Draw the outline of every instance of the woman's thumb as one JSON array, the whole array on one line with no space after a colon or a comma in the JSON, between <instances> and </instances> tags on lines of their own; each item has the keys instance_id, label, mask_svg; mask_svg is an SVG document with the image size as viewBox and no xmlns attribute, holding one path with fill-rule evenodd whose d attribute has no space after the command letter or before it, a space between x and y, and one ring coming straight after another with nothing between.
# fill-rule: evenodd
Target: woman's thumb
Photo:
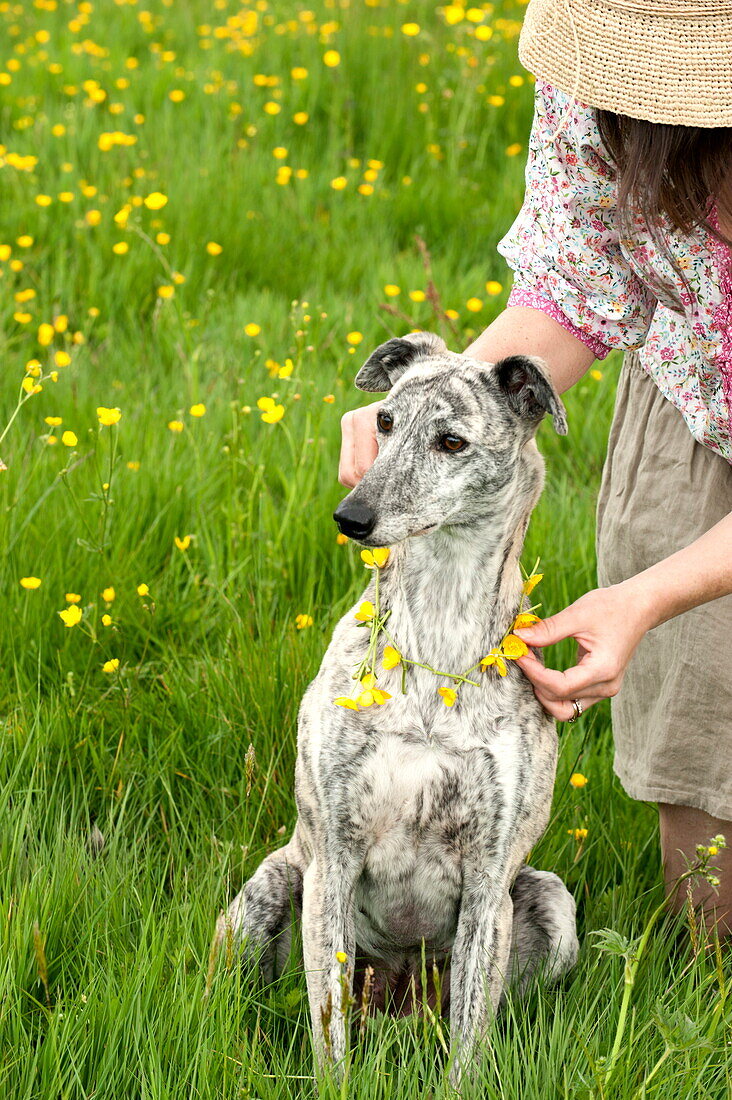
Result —
<instances>
[{"instance_id":1,"label":"woman's thumb","mask_svg":"<svg viewBox=\"0 0 732 1100\"><path fill-rule=\"evenodd\" d=\"M540 648L556 643L571 635L565 612L561 612L556 615L547 618L527 627L516 629L514 633L529 645Z\"/></svg>"}]
</instances>

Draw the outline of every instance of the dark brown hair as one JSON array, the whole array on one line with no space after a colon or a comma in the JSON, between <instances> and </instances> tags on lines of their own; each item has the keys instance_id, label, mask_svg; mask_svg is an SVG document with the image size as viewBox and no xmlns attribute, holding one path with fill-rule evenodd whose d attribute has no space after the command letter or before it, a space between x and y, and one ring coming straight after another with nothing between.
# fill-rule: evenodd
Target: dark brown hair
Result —
<instances>
[{"instance_id":1,"label":"dark brown hair","mask_svg":"<svg viewBox=\"0 0 732 1100\"><path fill-rule=\"evenodd\" d=\"M619 177L618 204L622 216L628 223L632 214L640 214L653 237L659 240L659 216L665 215L672 228L686 234L703 225L728 244L732 243L724 233L717 232L708 220L710 199L716 200L718 210L727 228L732 224L732 127L704 128L653 123L598 109L595 114L600 136L618 171Z\"/></svg>"}]
</instances>

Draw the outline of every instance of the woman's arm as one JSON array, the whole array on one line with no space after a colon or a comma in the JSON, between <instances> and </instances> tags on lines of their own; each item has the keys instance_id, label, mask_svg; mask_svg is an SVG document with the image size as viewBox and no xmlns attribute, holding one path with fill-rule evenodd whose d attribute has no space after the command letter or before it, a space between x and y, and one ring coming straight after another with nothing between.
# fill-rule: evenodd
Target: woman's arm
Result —
<instances>
[{"instance_id":1,"label":"woman's arm","mask_svg":"<svg viewBox=\"0 0 732 1100\"><path fill-rule=\"evenodd\" d=\"M471 357L491 364L509 355L522 354L538 356L546 360L555 388L561 393L573 385L588 370L595 358L594 353L565 327L543 311L529 307L511 306L504 310L464 352ZM379 402L345 413L341 421L342 441L338 480L349 488L355 486L374 461L377 451L375 421Z\"/></svg>"},{"instance_id":2,"label":"woman's arm","mask_svg":"<svg viewBox=\"0 0 732 1100\"><path fill-rule=\"evenodd\" d=\"M546 668L532 653L518 662L532 683L537 696L546 710L559 720L567 720L573 716L572 699L580 699L585 709L599 699L615 695L620 689L626 668L639 642L647 631L686 611L732 592L732 518L730 514L688 546L620 584L590 592L556 615L517 633L531 646L542 647L572 636L578 641L579 662L565 672ZM727 639L710 638L710 645L727 645Z\"/></svg>"}]
</instances>

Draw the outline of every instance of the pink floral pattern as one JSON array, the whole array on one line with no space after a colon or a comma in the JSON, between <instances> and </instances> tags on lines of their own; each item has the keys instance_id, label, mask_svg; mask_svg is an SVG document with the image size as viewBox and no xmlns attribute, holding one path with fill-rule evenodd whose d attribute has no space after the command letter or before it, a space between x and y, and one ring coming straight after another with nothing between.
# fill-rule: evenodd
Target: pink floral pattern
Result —
<instances>
[{"instance_id":1,"label":"pink floral pattern","mask_svg":"<svg viewBox=\"0 0 732 1100\"><path fill-rule=\"evenodd\" d=\"M585 343L599 359L614 349L638 349L642 364L666 398L679 409L694 437L732 463L732 252L704 227L684 237L662 222L659 228L670 255L660 249L637 217L628 236L619 228L616 205L616 175L601 141L592 110L547 84L537 84L535 114L527 159L525 200L514 225L497 247L514 271L514 287L508 304L529 305L550 314Z\"/></svg>"}]
</instances>

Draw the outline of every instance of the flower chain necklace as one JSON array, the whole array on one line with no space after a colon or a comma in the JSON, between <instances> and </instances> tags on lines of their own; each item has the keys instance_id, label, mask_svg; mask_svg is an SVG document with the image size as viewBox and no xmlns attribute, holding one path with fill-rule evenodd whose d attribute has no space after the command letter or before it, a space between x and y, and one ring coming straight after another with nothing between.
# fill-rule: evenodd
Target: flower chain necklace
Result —
<instances>
[{"instance_id":1,"label":"flower chain necklace","mask_svg":"<svg viewBox=\"0 0 732 1100\"><path fill-rule=\"evenodd\" d=\"M519 612L501 642L476 664L459 674L438 670L427 664L408 657L397 649L386 627L391 611L381 612L379 586L380 573L389 559L390 551L387 547L361 550L361 558L366 568L374 571L374 599L361 602L355 616L361 626L370 628L369 643L364 657L353 673L360 689L356 697L340 696L333 700L334 705L357 711L373 705L382 705L393 696L378 686L376 669L381 635L387 642L383 649L381 665L385 671L401 666L402 693L406 693L406 680L409 667L421 667L438 677L451 680L454 686L439 686L437 691L446 706L451 707L455 704L459 687L466 684L478 687L479 683L469 677L478 669L485 671L491 667L503 678L508 672L507 662L516 660L530 652L528 646L513 631L540 621L534 612L538 605ZM524 572L523 595L528 597L544 576L537 571L540 562L538 558L530 574Z\"/></svg>"}]
</instances>

